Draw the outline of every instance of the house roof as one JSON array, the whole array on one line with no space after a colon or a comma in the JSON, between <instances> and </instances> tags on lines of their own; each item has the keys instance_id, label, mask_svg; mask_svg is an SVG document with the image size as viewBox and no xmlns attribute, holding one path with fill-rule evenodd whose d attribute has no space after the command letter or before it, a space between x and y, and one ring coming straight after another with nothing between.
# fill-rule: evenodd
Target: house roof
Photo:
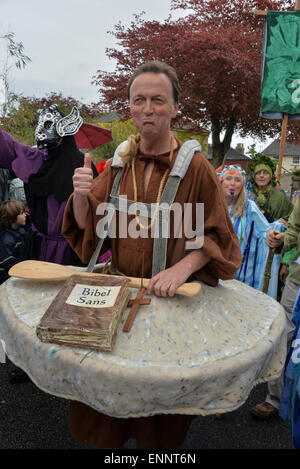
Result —
<instances>
[{"instance_id":1,"label":"house roof","mask_svg":"<svg viewBox=\"0 0 300 469\"><path fill-rule=\"evenodd\" d=\"M116 120L120 120L121 117L123 117L119 114L115 112L112 112L105 114L100 117L98 121L100 123L110 123Z\"/></svg>"},{"instance_id":2,"label":"house roof","mask_svg":"<svg viewBox=\"0 0 300 469\"><path fill-rule=\"evenodd\" d=\"M262 153L268 156L272 156L276 158L279 158L280 142L279 140L275 140L268 146L262 151ZM284 156L300 156L300 145L293 144L289 143L285 143L284 150L283 152Z\"/></svg>"},{"instance_id":3,"label":"house roof","mask_svg":"<svg viewBox=\"0 0 300 469\"><path fill-rule=\"evenodd\" d=\"M248 156L237 150L230 147L226 154L226 160L250 160L252 159ZM210 144L208 144L207 153L207 157L208 159L212 159L212 145Z\"/></svg>"},{"instance_id":4,"label":"house roof","mask_svg":"<svg viewBox=\"0 0 300 469\"><path fill-rule=\"evenodd\" d=\"M172 130L177 131L186 131L196 135L197 134L209 136L210 131L202 127L193 127L187 124L183 124L181 125L172 126Z\"/></svg>"}]
</instances>

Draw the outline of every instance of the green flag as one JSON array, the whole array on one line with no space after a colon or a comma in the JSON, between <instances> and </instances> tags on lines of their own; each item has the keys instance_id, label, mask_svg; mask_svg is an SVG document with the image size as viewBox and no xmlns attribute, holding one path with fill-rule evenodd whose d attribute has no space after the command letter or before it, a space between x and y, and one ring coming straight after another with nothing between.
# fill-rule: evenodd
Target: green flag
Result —
<instances>
[{"instance_id":1,"label":"green flag","mask_svg":"<svg viewBox=\"0 0 300 469\"><path fill-rule=\"evenodd\" d=\"M262 74L261 107L261 116L271 118L281 118L282 113L287 113L291 119L300 119L300 11L286 12L271 11L267 13L265 24L265 29L263 49Z\"/></svg>"}]
</instances>

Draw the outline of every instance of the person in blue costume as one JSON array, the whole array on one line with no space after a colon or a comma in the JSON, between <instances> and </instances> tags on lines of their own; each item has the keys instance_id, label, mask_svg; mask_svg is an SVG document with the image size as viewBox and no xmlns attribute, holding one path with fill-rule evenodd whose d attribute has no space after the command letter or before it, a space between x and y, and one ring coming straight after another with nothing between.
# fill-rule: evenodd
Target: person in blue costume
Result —
<instances>
[{"instance_id":1,"label":"person in blue costume","mask_svg":"<svg viewBox=\"0 0 300 469\"><path fill-rule=\"evenodd\" d=\"M242 255L242 262L239 270L236 279L243 282L256 289L263 290L266 263L269 252L269 248L266 242L267 233L271 230L284 231L284 225L278 221L269 223L259 209L257 205L253 200L249 200L246 195L246 174L244 170L237 165L225 166L219 175L230 215L236 233L239 239ZM268 290L268 295L277 298L278 275L279 263L279 256L275 254L273 260Z\"/></svg>"},{"instance_id":2,"label":"person in blue costume","mask_svg":"<svg viewBox=\"0 0 300 469\"><path fill-rule=\"evenodd\" d=\"M294 440L298 441L298 446L300 449L300 417L299 394L299 383L298 383L299 371L299 351L296 346L299 344L299 328L300 310L299 297L300 275L300 200L299 197L295 206L288 220L287 228L284 235L284 243L282 251L283 260L288 264L288 273L280 302L284 309L286 315L287 363L284 385L284 369L279 378L273 381L268 382L268 393L264 402L261 402L251 409L251 412L254 417L262 420L266 420L278 415L278 411L283 418L287 418L290 412L292 422L294 422L293 431L298 426L298 436L294 435ZM268 233L270 245L274 248L278 248L283 241L275 237L271 232ZM284 264L280 272L280 276L287 269ZM296 339L295 344L292 339Z\"/></svg>"},{"instance_id":3,"label":"person in blue costume","mask_svg":"<svg viewBox=\"0 0 300 469\"><path fill-rule=\"evenodd\" d=\"M288 272L282 297L286 302L281 301L285 309L287 316L287 338L288 350L284 373L281 378L281 387L279 414L283 419L290 421L294 448L300 449L300 235L300 198L298 197L293 211L288 220L288 226L285 234L283 250L282 251L284 255L294 250L294 255L289 263Z\"/></svg>"},{"instance_id":4,"label":"person in blue costume","mask_svg":"<svg viewBox=\"0 0 300 469\"><path fill-rule=\"evenodd\" d=\"M280 399L279 415L285 420L289 420L291 425L292 437L293 445L295 449L300 449L300 289L298 285L293 289L293 293L297 292L297 296L292 311L292 321L295 326L295 329L291 340L289 341L290 345L286 361L283 386Z\"/></svg>"}]
</instances>

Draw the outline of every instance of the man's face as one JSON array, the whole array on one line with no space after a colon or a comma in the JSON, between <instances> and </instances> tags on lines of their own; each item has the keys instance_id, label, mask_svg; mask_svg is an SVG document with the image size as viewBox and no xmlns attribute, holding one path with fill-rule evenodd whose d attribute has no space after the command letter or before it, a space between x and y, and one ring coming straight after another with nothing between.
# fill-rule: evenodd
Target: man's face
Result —
<instances>
[{"instance_id":1,"label":"man's face","mask_svg":"<svg viewBox=\"0 0 300 469\"><path fill-rule=\"evenodd\" d=\"M134 124L142 137L151 138L163 137L165 135L169 135L171 119L177 116L178 108L178 104L174 102L172 86L170 79L163 73L154 73L149 72L139 75L133 82L130 89L130 109Z\"/></svg>"},{"instance_id":2,"label":"man's face","mask_svg":"<svg viewBox=\"0 0 300 469\"><path fill-rule=\"evenodd\" d=\"M257 186L261 189L265 189L270 182L271 181L271 177L268 171L266 170L262 170L258 172L255 175L254 179Z\"/></svg>"}]
</instances>

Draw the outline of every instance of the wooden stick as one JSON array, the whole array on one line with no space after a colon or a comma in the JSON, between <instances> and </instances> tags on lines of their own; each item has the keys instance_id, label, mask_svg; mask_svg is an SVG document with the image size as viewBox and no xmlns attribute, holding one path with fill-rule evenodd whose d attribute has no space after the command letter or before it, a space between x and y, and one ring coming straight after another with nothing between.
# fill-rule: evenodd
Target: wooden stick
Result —
<instances>
[{"instance_id":1,"label":"wooden stick","mask_svg":"<svg viewBox=\"0 0 300 469\"><path fill-rule=\"evenodd\" d=\"M275 252L275 248L269 248L269 251L265 269L264 278L264 282L262 291L267 294L268 293L269 283L271 276L271 270L274 256ZM274 229L274 234L276 235L280 233L279 231L275 230Z\"/></svg>"},{"instance_id":2,"label":"wooden stick","mask_svg":"<svg viewBox=\"0 0 300 469\"><path fill-rule=\"evenodd\" d=\"M261 15L266 16L267 14L267 10L251 10L250 13L257 15Z\"/></svg>"},{"instance_id":3,"label":"wooden stick","mask_svg":"<svg viewBox=\"0 0 300 469\"><path fill-rule=\"evenodd\" d=\"M14 265L9 271L10 276L19 278L42 281L54 281L67 280L71 275L96 276L103 276L107 277L107 275L94 272L88 272L49 262L29 260L27 260ZM176 291L175 293L190 297L195 297L200 293L201 287L200 283L196 282L182 284ZM123 278L129 278L131 287L140 288L141 278L125 277ZM148 279L143 279L143 285L147 288L150 280Z\"/></svg>"},{"instance_id":4,"label":"wooden stick","mask_svg":"<svg viewBox=\"0 0 300 469\"><path fill-rule=\"evenodd\" d=\"M287 127L288 119L288 114L286 113L284 113L284 117L282 121L281 135L280 146L279 157L277 171L277 180L280 181L281 176L281 172L283 156L285 144Z\"/></svg>"}]
</instances>

